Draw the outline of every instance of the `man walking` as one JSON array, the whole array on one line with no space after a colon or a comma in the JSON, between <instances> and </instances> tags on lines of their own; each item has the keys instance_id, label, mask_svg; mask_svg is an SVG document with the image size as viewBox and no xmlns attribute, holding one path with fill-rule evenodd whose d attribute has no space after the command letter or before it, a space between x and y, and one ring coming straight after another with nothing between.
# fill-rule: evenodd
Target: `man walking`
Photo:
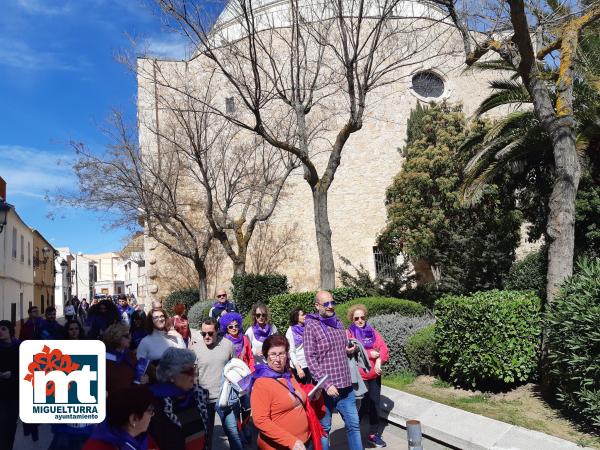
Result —
<instances>
[{"instance_id":1,"label":"man walking","mask_svg":"<svg viewBox=\"0 0 600 450\"><path fill-rule=\"evenodd\" d=\"M19 336L19 340L22 341L30 339L38 339L42 322L42 320L39 315L39 309L36 305L31 305L28 310L28 318L25 322L21 318L21 323Z\"/></svg>"},{"instance_id":2,"label":"man walking","mask_svg":"<svg viewBox=\"0 0 600 450\"><path fill-rule=\"evenodd\" d=\"M196 353L199 371L198 384L209 392L207 441L208 449L212 448L212 442L215 416L215 412L219 414L223 427L228 438L230 450L242 450L243 446L237 426L237 418L239 414L239 408L229 407L218 407L217 403L221 389L223 369L230 360L236 356L233 344L230 340L220 337L217 333L217 321L210 316L201 323L201 339L193 339L190 349Z\"/></svg>"},{"instance_id":3,"label":"man walking","mask_svg":"<svg viewBox=\"0 0 600 450\"><path fill-rule=\"evenodd\" d=\"M118 298L117 310L118 310L120 322L125 325L130 326L131 322L131 317L134 311L134 310L128 303L127 298L124 294L120 294Z\"/></svg>"},{"instance_id":4,"label":"man walking","mask_svg":"<svg viewBox=\"0 0 600 450\"><path fill-rule=\"evenodd\" d=\"M319 289L315 297L315 307L319 313L307 315L305 320L304 343L305 357L311 374L316 381L321 380L326 376L328 377L323 386L324 390L324 400L326 408L325 416L320 421L327 436L321 438L323 450L329 450L329 433L331 428L332 414L336 408L340 413L345 423L349 450L363 450L360 432L359 418L356 406L356 402L348 362L347 354L352 354L355 350L354 346L348 347L346 334L342 323L336 316L334 310L335 302L331 293Z\"/></svg>"},{"instance_id":5,"label":"man walking","mask_svg":"<svg viewBox=\"0 0 600 450\"><path fill-rule=\"evenodd\" d=\"M221 315L231 312L239 312L235 304L228 299L227 290L221 288L217 290L216 301L213 305L209 312L209 316L218 321Z\"/></svg>"}]
</instances>

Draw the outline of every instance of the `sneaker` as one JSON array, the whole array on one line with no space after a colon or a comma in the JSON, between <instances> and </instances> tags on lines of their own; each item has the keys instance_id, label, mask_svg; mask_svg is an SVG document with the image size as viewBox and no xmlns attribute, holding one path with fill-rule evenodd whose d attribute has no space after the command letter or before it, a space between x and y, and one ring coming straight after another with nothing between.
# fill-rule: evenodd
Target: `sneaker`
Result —
<instances>
[{"instance_id":1,"label":"sneaker","mask_svg":"<svg viewBox=\"0 0 600 450\"><path fill-rule=\"evenodd\" d=\"M382 439L379 435L373 434L369 435L368 434L367 443L374 447L379 448L385 447L388 445Z\"/></svg>"}]
</instances>

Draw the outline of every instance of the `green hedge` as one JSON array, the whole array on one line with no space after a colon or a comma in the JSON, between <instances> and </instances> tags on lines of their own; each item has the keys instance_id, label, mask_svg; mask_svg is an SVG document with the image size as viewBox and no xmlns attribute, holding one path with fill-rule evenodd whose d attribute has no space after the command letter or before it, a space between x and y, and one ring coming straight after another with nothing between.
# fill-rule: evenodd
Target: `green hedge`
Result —
<instances>
[{"instance_id":1,"label":"green hedge","mask_svg":"<svg viewBox=\"0 0 600 450\"><path fill-rule=\"evenodd\" d=\"M171 292L162 302L164 308L169 315L174 315L173 308L176 304L181 303L185 305L188 312L192 306L199 301L199 293L198 289L194 288L190 288L188 289L184 289Z\"/></svg>"},{"instance_id":2,"label":"green hedge","mask_svg":"<svg viewBox=\"0 0 600 450\"><path fill-rule=\"evenodd\" d=\"M242 276L234 276L232 279L232 295L241 314L244 315L251 310L252 305L258 302L268 303L270 297L275 295L287 293L289 288L286 275L276 274L261 275L257 274L247 274Z\"/></svg>"},{"instance_id":3,"label":"green hedge","mask_svg":"<svg viewBox=\"0 0 600 450\"><path fill-rule=\"evenodd\" d=\"M346 326L350 324L346 317L348 309L352 306L359 303L363 304L367 307L369 316L373 317L386 314L397 314L408 317L418 317L426 314L427 310L425 306L416 302L408 300L394 298L380 297L366 297L357 299L335 306L336 313Z\"/></svg>"},{"instance_id":4,"label":"green hedge","mask_svg":"<svg viewBox=\"0 0 600 450\"><path fill-rule=\"evenodd\" d=\"M213 303L212 301L196 302L188 311L188 319L190 327L196 329L200 329L200 324L204 319L208 317L208 313Z\"/></svg>"},{"instance_id":5,"label":"green hedge","mask_svg":"<svg viewBox=\"0 0 600 450\"><path fill-rule=\"evenodd\" d=\"M557 398L566 408L575 413L600 431L600 259L580 260L576 274L564 282L558 295L550 305L546 319L548 330L548 354L551 373L558 390Z\"/></svg>"},{"instance_id":6,"label":"green hedge","mask_svg":"<svg viewBox=\"0 0 600 450\"><path fill-rule=\"evenodd\" d=\"M519 261L515 261L511 267L507 276L503 283L506 290L534 290L542 298L546 298L547 268L547 250L544 248L529 254Z\"/></svg>"},{"instance_id":7,"label":"green hedge","mask_svg":"<svg viewBox=\"0 0 600 450\"><path fill-rule=\"evenodd\" d=\"M307 292L283 294L270 297L268 303L273 323L274 323L283 335L289 326L289 315L292 310L297 307L301 308L306 312L311 313L315 311L314 304L314 298L317 291L311 291ZM359 297L364 296L364 291L346 287L341 287L331 291L337 303L344 303Z\"/></svg>"},{"instance_id":8,"label":"green hedge","mask_svg":"<svg viewBox=\"0 0 600 450\"><path fill-rule=\"evenodd\" d=\"M431 325L421 329L407 339L405 346L405 351L409 364L411 370L418 374L432 375L436 364L436 360L435 353L436 349L435 340L435 324Z\"/></svg>"},{"instance_id":9,"label":"green hedge","mask_svg":"<svg viewBox=\"0 0 600 450\"><path fill-rule=\"evenodd\" d=\"M438 360L441 367L455 384L472 387L493 388L504 385L528 381L536 372L540 347L541 325L540 300L533 291L503 291L494 290L474 293L470 296L447 296L437 301L435 311L437 318L435 337Z\"/></svg>"}]
</instances>

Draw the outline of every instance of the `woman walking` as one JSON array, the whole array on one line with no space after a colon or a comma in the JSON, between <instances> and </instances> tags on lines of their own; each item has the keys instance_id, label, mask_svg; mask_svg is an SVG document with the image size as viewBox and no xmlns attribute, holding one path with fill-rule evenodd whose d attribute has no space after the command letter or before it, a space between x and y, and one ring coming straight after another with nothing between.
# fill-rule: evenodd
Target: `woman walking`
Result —
<instances>
[{"instance_id":1,"label":"woman walking","mask_svg":"<svg viewBox=\"0 0 600 450\"><path fill-rule=\"evenodd\" d=\"M254 358L255 364L263 364L266 362L262 352L262 347L265 340L270 336L278 333L276 325L270 323L270 318L267 306L263 303L259 302L252 307L252 317L253 325L246 330L245 334L250 341Z\"/></svg>"},{"instance_id":2,"label":"woman walking","mask_svg":"<svg viewBox=\"0 0 600 450\"><path fill-rule=\"evenodd\" d=\"M242 333L242 317L239 313L231 312L221 316L220 321L220 330L224 337L232 342L234 346L236 357L240 359L248 366L251 371L254 371L255 362L251 344L249 338Z\"/></svg>"},{"instance_id":3,"label":"woman walking","mask_svg":"<svg viewBox=\"0 0 600 450\"><path fill-rule=\"evenodd\" d=\"M185 348L185 344L180 334L172 328L170 320L165 310L161 308L157 308L152 310L147 316L146 321L146 328L147 336L142 339L137 349L137 357L146 359L150 361L156 362L160 359L167 348L174 347L182 349Z\"/></svg>"},{"instance_id":4,"label":"woman walking","mask_svg":"<svg viewBox=\"0 0 600 450\"><path fill-rule=\"evenodd\" d=\"M297 381L303 384L310 384L312 381L304 353L304 330L305 312L299 308L295 308L290 314L290 326L286 332L286 337L289 343L289 349L290 364L295 377Z\"/></svg>"},{"instance_id":5,"label":"woman walking","mask_svg":"<svg viewBox=\"0 0 600 450\"><path fill-rule=\"evenodd\" d=\"M358 304L351 307L348 311L348 318L351 323L347 332L348 337L355 339L361 343L365 349L369 357L371 364L371 369L367 373L360 367L360 374L366 385L368 390L362 400L359 412L359 418L368 415L369 421L369 431L367 442L371 445L377 447L385 447L386 443L382 439L380 433L380 424L379 420L380 412L380 401L382 365L388 361L388 349L386 344L380 334L372 327L367 323L368 311L365 305Z\"/></svg>"}]
</instances>

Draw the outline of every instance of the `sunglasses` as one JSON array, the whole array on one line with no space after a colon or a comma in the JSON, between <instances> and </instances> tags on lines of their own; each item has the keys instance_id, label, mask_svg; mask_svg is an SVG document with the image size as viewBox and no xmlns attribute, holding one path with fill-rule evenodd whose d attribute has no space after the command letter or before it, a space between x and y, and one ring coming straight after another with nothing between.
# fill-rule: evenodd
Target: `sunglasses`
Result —
<instances>
[{"instance_id":1,"label":"sunglasses","mask_svg":"<svg viewBox=\"0 0 600 450\"><path fill-rule=\"evenodd\" d=\"M201 332L201 335L204 337L208 336L207 335L211 337L216 333L212 332Z\"/></svg>"},{"instance_id":2,"label":"sunglasses","mask_svg":"<svg viewBox=\"0 0 600 450\"><path fill-rule=\"evenodd\" d=\"M226 298L227 296L227 294L220 294L222 295L217 295L217 298Z\"/></svg>"},{"instance_id":3,"label":"sunglasses","mask_svg":"<svg viewBox=\"0 0 600 450\"><path fill-rule=\"evenodd\" d=\"M260 318L265 317L266 319L267 315L266 313L255 313L255 317Z\"/></svg>"},{"instance_id":4,"label":"sunglasses","mask_svg":"<svg viewBox=\"0 0 600 450\"><path fill-rule=\"evenodd\" d=\"M332 300L333 301L326 302L321 305L322 306L326 308L334 307L336 304L336 302Z\"/></svg>"},{"instance_id":5,"label":"sunglasses","mask_svg":"<svg viewBox=\"0 0 600 450\"><path fill-rule=\"evenodd\" d=\"M362 320L365 321L366 319L366 317L364 316L360 316L358 317L354 317L353 320L356 321Z\"/></svg>"},{"instance_id":6,"label":"sunglasses","mask_svg":"<svg viewBox=\"0 0 600 450\"><path fill-rule=\"evenodd\" d=\"M227 326L227 329L231 330L233 329L237 329L240 327L236 324L232 324Z\"/></svg>"}]
</instances>

